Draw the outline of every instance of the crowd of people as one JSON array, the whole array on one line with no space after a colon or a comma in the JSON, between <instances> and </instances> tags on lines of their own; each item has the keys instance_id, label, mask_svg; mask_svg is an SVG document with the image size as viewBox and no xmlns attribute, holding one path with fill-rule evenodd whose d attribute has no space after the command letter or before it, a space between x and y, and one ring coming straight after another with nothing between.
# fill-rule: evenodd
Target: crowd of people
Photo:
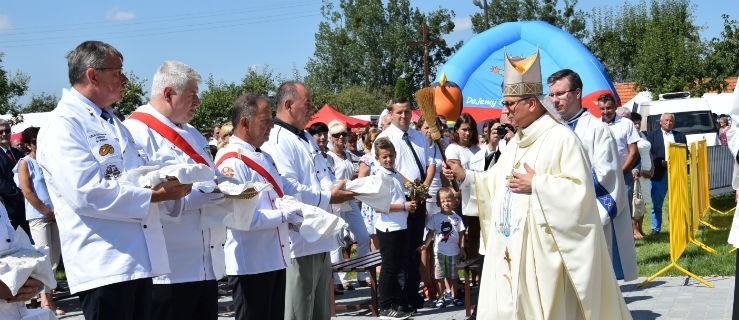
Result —
<instances>
[{"instance_id":1,"label":"crowd of people","mask_svg":"<svg viewBox=\"0 0 739 320\"><path fill-rule=\"evenodd\" d=\"M502 116L479 125L471 115L463 112L449 129L443 117L413 121L408 97L392 98L375 126L353 130L340 121L308 125L314 108L309 90L303 82L282 82L273 99L246 92L234 101L229 122L213 125L210 140L190 124L199 103L200 74L180 61L165 61L154 73L149 101L122 121L109 106L122 98L128 80L123 72L123 54L104 42L86 40L67 54L70 84L45 127L24 129L21 139L25 153L10 145L11 124L0 120L0 192L11 226L26 231L37 245L46 246L54 271L63 259L70 292L79 295L85 319L217 319L218 280L228 278L237 319L329 319L331 294L356 288L346 274L331 272L331 264L350 257L353 245L360 256L379 249L382 260L379 279L379 313L382 319L407 319L429 299L435 307L460 306L456 265L459 260L486 257L481 274L473 274L473 285L481 286L476 316L485 319L541 319L631 318L616 281L637 279L635 240L645 236L642 230L643 209L636 208L635 199L652 201L652 234L659 234L667 185L667 142L685 142L685 135L673 130L674 114L662 114L659 128L646 134L640 132L641 115L618 108L613 94L598 97L599 119L582 106L583 84L578 74L566 68L547 77L548 94L544 94L538 53L523 60L505 56ZM250 221L244 230L213 222L208 215L225 200L222 193L204 191L216 188L219 177L272 185L258 195L255 209L232 208ZM305 217L299 208L278 206L279 199L289 196L338 216L347 223L350 235L307 241L298 230ZM214 180L185 184L174 178L151 186L135 185L123 177L153 163L161 165L203 164ZM389 207L381 209L356 200L357 194L344 188L346 182L373 176L392 182ZM40 293L41 306L60 316L65 312L54 305L51 288L29 278L26 290L12 297L0 290L9 301ZM357 273L356 286L369 286L368 273ZM409 189L425 189L423 199L409 197ZM440 128L444 138L434 141L430 127Z\"/></svg>"}]
</instances>

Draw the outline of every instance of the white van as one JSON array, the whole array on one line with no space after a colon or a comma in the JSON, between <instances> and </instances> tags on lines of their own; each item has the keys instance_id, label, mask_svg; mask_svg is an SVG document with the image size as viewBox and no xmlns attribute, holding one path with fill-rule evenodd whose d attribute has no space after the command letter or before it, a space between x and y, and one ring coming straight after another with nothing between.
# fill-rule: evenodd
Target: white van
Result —
<instances>
[{"instance_id":1,"label":"white van","mask_svg":"<svg viewBox=\"0 0 739 320\"><path fill-rule=\"evenodd\" d=\"M673 113L675 116L675 124L674 129L685 134L687 138L687 143L704 139L706 140L708 146L714 146L717 142L718 126L707 100L702 98L691 98L689 92L678 92L672 93L661 94L659 100L643 102L635 106L634 112L639 112L642 116L642 129L648 132L658 128L660 116L664 113Z\"/></svg>"}]
</instances>

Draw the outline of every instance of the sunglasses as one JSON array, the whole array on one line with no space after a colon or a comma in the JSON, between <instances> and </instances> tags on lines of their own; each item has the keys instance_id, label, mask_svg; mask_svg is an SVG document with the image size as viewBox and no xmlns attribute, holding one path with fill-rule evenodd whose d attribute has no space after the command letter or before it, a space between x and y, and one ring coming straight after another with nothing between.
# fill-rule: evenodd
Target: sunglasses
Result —
<instances>
[{"instance_id":1,"label":"sunglasses","mask_svg":"<svg viewBox=\"0 0 739 320\"><path fill-rule=\"evenodd\" d=\"M11 129L2 129L1 131L0 129L0 134L11 134Z\"/></svg>"},{"instance_id":2,"label":"sunglasses","mask_svg":"<svg viewBox=\"0 0 739 320\"><path fill-rule=\"evenodd\" d=\"M342 137L346 137L347 135L347 133L345 132L339 132L341 133L336 133L332 135L332 137L337 138Z\"/></svg>"}]
</instances>

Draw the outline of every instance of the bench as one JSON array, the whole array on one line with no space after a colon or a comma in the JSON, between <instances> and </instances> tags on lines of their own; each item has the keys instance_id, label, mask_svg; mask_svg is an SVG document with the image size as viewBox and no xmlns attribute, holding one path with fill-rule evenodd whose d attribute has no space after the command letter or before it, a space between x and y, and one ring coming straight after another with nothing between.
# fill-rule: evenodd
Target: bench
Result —
<instances>
[{"instance_id":1,"label":"bench","mask_svg":"<svg viewBox=\"0 0 739 320\"><path fill-rule=\"evenodd\" d=\"M336 316L336 310L361 310L368 309L374 317L378 317L377 284L377 278L376 267L380 266L382 261L379 250L373 251L365 255L349 259L338 263L332 264L332 274L336 272L368 272L370 275L369 283L371 293L370 300L356 305L336 305L335 300L333 285L331 286L331 312L332 316ZM333 276L329 280L333 283Z\"/></svg>"},{"instance_id":2,"label":"bench","mask_svg":"<svg viewBox=\"0 0 739 320\"><path fill-rule=\"evenodd\" d=\"M479 256L467 260L457 264L456 269L459 270L463 270L464 276L464 284L465 306L466 315L467 317L471 316L472 308L476 308L478 304L472 304L471 299L471 271L476 271L481 272L484 260L484 256Z\"/></svg>"}]
</instances>

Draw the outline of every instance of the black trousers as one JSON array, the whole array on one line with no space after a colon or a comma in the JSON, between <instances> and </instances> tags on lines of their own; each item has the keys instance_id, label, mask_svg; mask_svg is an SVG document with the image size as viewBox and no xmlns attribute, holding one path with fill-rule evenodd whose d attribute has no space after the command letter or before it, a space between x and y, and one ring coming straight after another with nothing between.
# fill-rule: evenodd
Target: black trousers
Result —
<instances>
[{"instance_id":1,"label":"black trousers","mask_svg":"<svg viewBox=\"0 0 739 320\"><path fill-rule=\"evenodd\" d=\"M81 302L83 315L86 320L151 320L152 282L151 278L146 278L111 284L77 293Z\"/></svg>"},{"instance_id":2,"label":"black trousers","mask_svg":"<svg viewBox=\"0 0 739 320\"><path fill-rule=\"evenodd\" d=\"M286 285L286 269L257 274L229 276L228 280L233 289L232 293L235 309L235 320L284 320Z\"/></svg>"},{"instance_id":3,"label":"black trousers","mask_svg":"<svg viewBox=\"0 0 739 320\"><path fill-rule=\"evenodd\" d=\"M737 303L737 299L739 299L739 277L735 277L739 274L738 272L735 276L734 298L733 305L733 312L732 319L739 319L739 304ZM736 252L736 265L738 271L739 269L739 250L737 251Z\"/></svg>"},{"instance_id":4,"label":"black trousers","mask_svg":"<svg viewBox=\"0 0 739 320\"><path fill-rule=\"evenodd\" d=\"M405 260L403 271L405 276L402 289L407 303L417 308L423 307L424 298L419 294L420 274L419 268L421 260L420 252L416 250L424 242L423 235L425 226L426 210L425 205L419 205L417 209L414 213L408 215L407 224L406 236L404 248L405 252Z\"/></svg>"},{"instance_id":5,"label":"black trousers","mask_svg":"<svg viewBox=\"0 0 739 320\"><path fill-rule=\"evenodd\" d=\"M400 230L387 232L377 229L376 234L380 243L380 253L382 260L381 269L379 279L379 291L378 304L380 309L388 309L397 306L407 306L407 301L399 283L399 275L403 269L405 258L405 248L404 243L406 240L406 230Z\"/></svg>"},{"instance_id":6,"label":"black trousers","mask_svg":"<svg viewBox=\"0 0 739 320\"><path fill-rule=\"evenodd\" d=\"M153 285L152 296L152 320L159 320L192 319L215 320L218 316L218 305L217 280L207 280L172 284L157 284Z\"/></svg>"}]
</instances>

